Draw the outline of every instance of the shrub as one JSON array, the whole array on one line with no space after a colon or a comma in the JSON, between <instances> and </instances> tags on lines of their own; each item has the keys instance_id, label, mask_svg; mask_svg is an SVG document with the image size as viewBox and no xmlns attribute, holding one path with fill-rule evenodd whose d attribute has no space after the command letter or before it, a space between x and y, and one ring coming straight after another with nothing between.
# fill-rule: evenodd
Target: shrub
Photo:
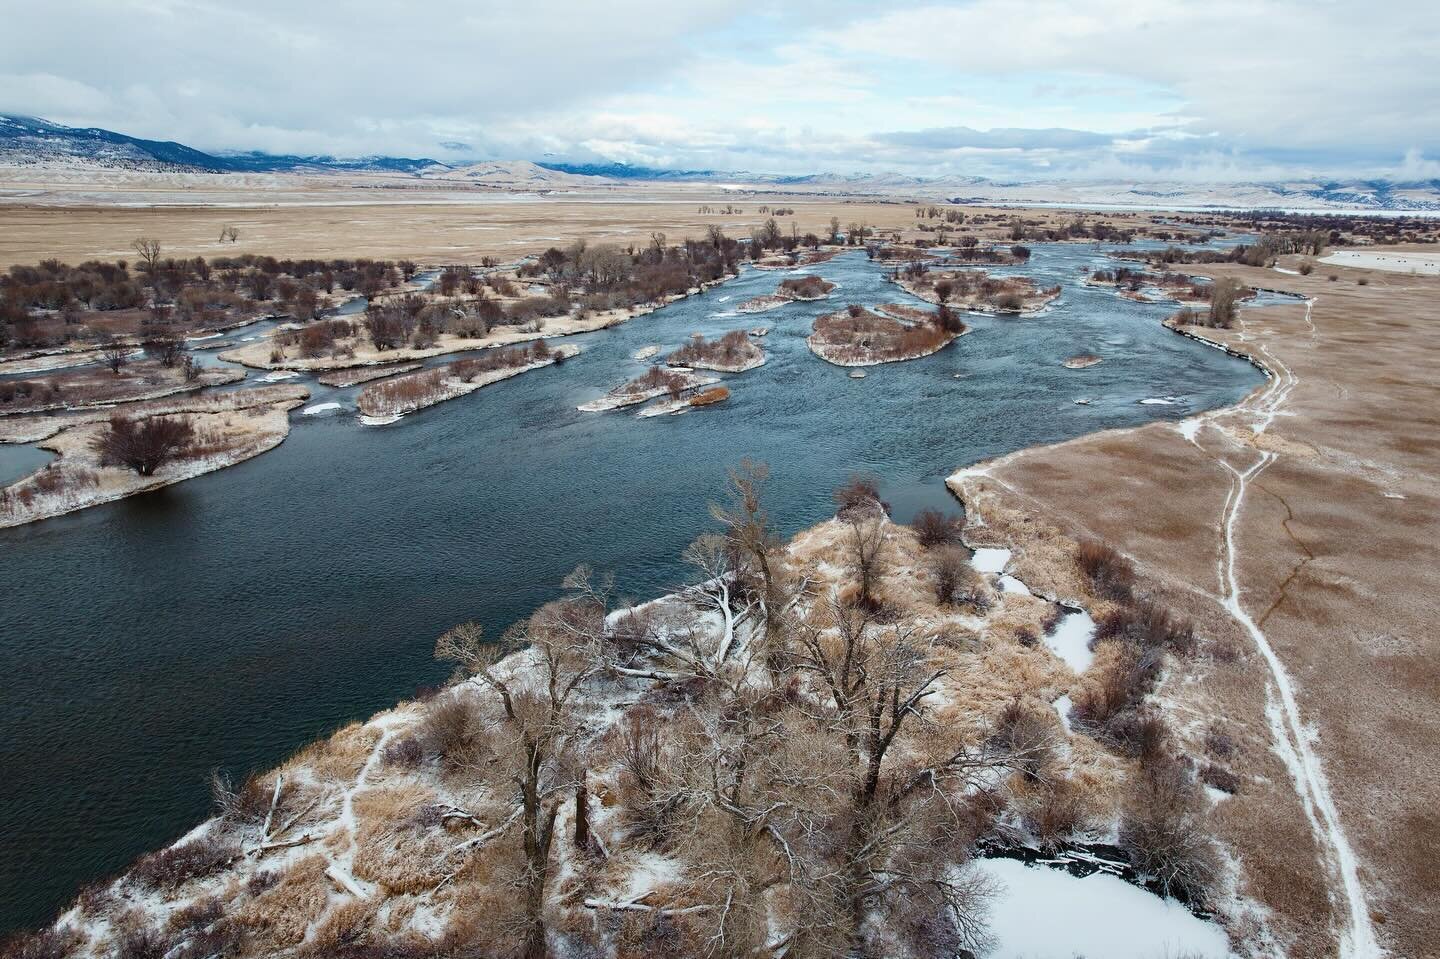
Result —
<instances>
[{"instance_id":1,"label":"shrub","mask_svg":"<svg viewBox=\"0 0 1440 959\"><path fill-rule=\"evenodd\" d=\"M1204 799L1184 768L1178 762L1170 761L1147 766L1121 817L1119 843L1136 869L1154 877L1167 895L1175 895L1192 902L1203 902L1219 874L1218 854L1204 827Z\"/></svg>"},{"instance_id":2,"label":"shrub","mask_svg":"<svg viewBox=\"0 0 1440 959\"><path fill-rule=\"evenodd\" d=\"M1308 276L1312 274L1314 270L1314 263L1309 260L1302 260L1298 266L1298 272L1303 276Z\"/></svg>"},{"instance_id":3,"label":"shrub","mask_svg":"<svg viewBox=\"0 0 1440 959\"><path fill-rule=\"evenodd\" d=\"M994 309L999 312L1011 312L1018 313L1023 309L1024 301L1018 293L1010 292L1001 295L994 302Z\"/></svg>"},{"instance_id":4,"label":"shrub","mask_svg":"<svg viewBox=\"0 0 1440 959\"><path fill-rule=\"evenodd\" d=\"M958 543L961 537L962 521L959 517L948 515L936 509L928 508L917 513L911 525L921 545L927 548Z\"/></svg>"},{"instance_id":5,"label":"shrub","mask_svg":"<svg viewBox=\"0 0 1440 959\"><path fill-rule=\"evenodd\" d=\"M1127 643L1144 650L1163 650L1184 656L1193 655L1198 645L1192 621L1174 616L1168 611L1149 601L1143 601L1130 605L1122 606L1097 620L1094 638L1096 642L1113 639Z\"/></svg>"},{"instance_id":6,"label":"shrub","mask_svg":"<svg viewBox=\"0 0 1440 959\"><path fill-rule=\"evenodd\" d=\"M1224 767L1214 763L1208 763L1199 771L1199 777L1202 782L1214 788L1233 795L1239 791L1241 781L1239 776Z\"/></svg>"},{"instance_id":7,"label":"shrub","mask_svg":"<svg viewBox=\"0 0 1440 959\"><path fill-rule=\"evenodd\" d=\"M1238 302L1242 288L1240 283L1232 278L1221 278L1214 283L1211 295L1210 309L1207 320L1211 327L1228 329L1232 326L1235 319Z\"/></svg>"},{"instance_id":8,"label":"shrub","mask_svg":"<svg viewBox=\"0 0 1440 959\"><path fill-rule=\"evenodd\" d=\"M1029 779L1040 779L1042 771L1053 761L1056 720L1052 709L1023 701L1017 696L1005 705L997 718L995 728L988 740L989 744L1017 760L1020 771Z\"/></svg>"},{"instance_id":9,"label":"shrub","mask_svg":"<svg viewBox=\"0 0 1440 959\"><path fill-rule=\"evenodd\" d=\"M962 547L946 546L935 551L929 560L930 571L933 578L936 601L942 605L952 605L958 607L967 607L977 612L982 612L990 607L990 590L982 576L973 568L968 557Z\"/></svg>"},{"instance_id":10,"label":"shrub","mask_svg":"<svg viewBox=\"0 0 1440 959\"><path fill-rule=\"evenodd\" d=\"M1090 818L1084 791L1071 779L1057 775L1040 785L1021 799L1020 805L1022 818L1026 827L1040 843L1041 848L1048 851L1058 849L1072 836L1087 829Z\"/></svg>"},{"instance_id":11,"label":"shrub","mask_svg":"<svg viewBox=\"0 0 1440 959\"><path fill-rule=\"evenodd\" d=\"M68 959L82 943L82 937L74 930L67 926L56 929L47 929L29 934L21 934L0 943L0 959Z\"/></svg>"},{"instance_id":12,"label":"shrub","mask_svg":"<svg viewBox=\"0 0 1440 959\"><path fill-rule=\"evenodd\" d=\"M1138 758L1144 763L1152 762L1167 755L1167 747L1170 741L1170 731L1162 716L1155 709L1143 708L1126 709L1112 716L1104 725L1101 735L1110 744L1125 754Z\"/></svg>"},{"instance_id":13,"label":"shrub","mask_svg":"<svg viewBox=\"0 0 1440 959\"><path fill-rule=\"evenodd\" d=\"M423 759L424 748L419 740L413 736L407 736L391 742L387 746L383 758L386 765L410 769L416 768Z\"/></svg>"},{"instance_id":14,"label":"shrub","mask_svg":"<svg viewBox=\"0 0 1440 959\"><path fill-rule=\"evenodd\" d=\"M457 695L438 696L427 704L417 737L427 754L437 757L445 768L452 771L479 766L490 753L489 742L483 729L476 723L471 703L464 697Z\"/></svg>"},{"instance_id":15,"label":"shrub","mask_svg":"<svg viewBox=\"0 0 1440 959\"><path fill-rule=\"evenodd\" d=\"M1236 748L1233 738L1222 729L1212 727L1206 734L1205 745L1207 752L1214 756L1224 758L1231 756L1235 752Z\"/></svg>"},{"instance_id":16,"label":"shrub","mask_svg":"<svg viewBox=\"0 0 1440 959\"><path fill-rule=\"evenodd\" d=\"M1100 541L1088 540L1079 545L1076 552L1076 561L1088 579L1097 596L1118 601L1126 600L1131 596L1135 577L1133 566L1129 560L1108 544Z\"/></svg>"},{"instance_id":17,"label":"shrub","mask_svg":"<svg viewBox=\"0 0 1440 959\"><path fill-rule=\"evenodd\" d=\"M174 945L157 930L144 926L123 932L120 936L118 945L113 955L115 959L163 959Z\"/></svg>"},{"instance_id":18,"label":"shrub","mask_svg":"<svg viewBox=\"0 0 1440 959\"><path fill-rule=\"evenodd\" d=\"M141 857L132 868L129 876L139 883L158 890L172 890L191 880L211 875L225 868L239 853L238 846L207 836L203 836L190 842L154 852Z\"/></svg>"},{"instance_id":19,"label":"shrub","mask_svg":"<svg viewBox=\"0 0 1440 959\"><path fill-rule=\"evenodd\" d=\"M842 516L852 511L868 511L878 507L888 514L889 506L880 499L878 479L869 475L856 473L851 475L847 482L835 490L832 497L837 506L837 514Z\"/></svg>"},{"instance_id":20,"label":"shrub","mask_svg":"<svg viewBox=\"0 0 1440 959\"><path fill-rule=\"evenodd\" d=\"M1078 721L1103 734L1110 720L1125 710L1139 704L1152 687L1158 675L1162 657L1159 652L1146 652L1122 643L1107 642L1108 654L1102 664L1089 670L1085 684L1072 696L1074 716Z\"/></svg>"}]
</instances>

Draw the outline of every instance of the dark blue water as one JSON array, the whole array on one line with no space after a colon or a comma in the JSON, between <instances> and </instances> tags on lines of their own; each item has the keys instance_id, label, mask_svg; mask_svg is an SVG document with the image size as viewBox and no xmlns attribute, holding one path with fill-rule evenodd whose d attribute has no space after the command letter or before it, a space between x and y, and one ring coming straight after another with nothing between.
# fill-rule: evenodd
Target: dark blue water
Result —
<instances>
[{"instance_id":1,"label":"dark blue water","mask_svg":"<svg viewBox=\"0 0 1440 959\"><path fill-rule=\"evenodd\" d=\"M86 882L117 871L141 852L172 840L208 813L207 774L217 766L237 773L270 766L311 739L441 680L448 671L429 658L435 635L460 620L476 618L493 634L558 594L561 577L581 561L614 573L624 594L640 599L667 590L686 575L676 557L693 537L711 527L706 505L721 496L725 469L747 455L771 464L770 512L787 535L831 514L830 491L857 469L875 473L901 521L929 504L953 508L942 479L960 466L1010 450L1232 403L1262 379L1250 365L1169 333L1158 322L1172 307L1140 304L1078 285L1083 272L1107 261L1088 246L1041 246L1024 272L1066 288L1052 312L1031 318L967 317L975 330L932 358L869 369L861 381L811 355L802 341L815 315L844 306L909 300L860 254L848 254L814 270L841 285L831 300L747 316L725 315L736 303L775 288L784 275L759 272L608 331L573 338L586 352L562 366L535 371L380 428L360 428L352 415L295 417L295 430L281 447L247 463L141 497L0 533L0 639L7 675L0 702L0 929L43 922ZM640 420L626 412L582 414L574 406L644 370L631 356L639 347L767 325L767 365L732 379L729 403L679 416ZM313 386L313 402L352 402L357 391ZM1065 370L1060 361L1084 351L1106 359L1084 371ZM1169 407L1139 403L1174 396Z\"/></svg>"}]
</instances>

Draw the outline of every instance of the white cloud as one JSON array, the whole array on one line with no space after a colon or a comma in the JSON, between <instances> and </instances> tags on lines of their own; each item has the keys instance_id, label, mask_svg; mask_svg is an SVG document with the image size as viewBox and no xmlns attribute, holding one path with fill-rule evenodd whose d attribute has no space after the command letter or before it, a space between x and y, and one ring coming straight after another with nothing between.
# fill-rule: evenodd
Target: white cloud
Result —
<instances>
[{"instance_id":1,"label":"white cloud","mask_svg":"<svg viewBox=\"0 0 1440 959\"><path fill-rule=\"evenodd\" d=\"M380 0L328 4L265 0L49 0L8 9L0 43L0 109L216 149L263 149L278 152L607 159L655 165L800 172L898 169L914 173L1097 175L1098 171L1239 177L1358 171L1434 177L1440 146L1439 6L1404 0L1364 6L1327 0L974 0L886 10L846 0L797 0L782 7L752 10L719 0L611 2L435 0L414 11Z\"/></svg>"}]
</instances>

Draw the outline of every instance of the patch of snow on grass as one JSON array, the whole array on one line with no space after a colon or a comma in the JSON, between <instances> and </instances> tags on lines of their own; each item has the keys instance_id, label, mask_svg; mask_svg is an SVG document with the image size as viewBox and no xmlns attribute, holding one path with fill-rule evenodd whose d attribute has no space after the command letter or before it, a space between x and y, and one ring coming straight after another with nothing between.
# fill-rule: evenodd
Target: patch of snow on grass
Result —
<instances>
[{"instance_id":1,"label":"patch of snow on grass","mask_svg":"<svg viewBox=\"0 0 1440 959\"><path fill-rule=\"evenodd\" d=\"M1067 733L1072 732L1069 715L1073 705L1068 692L1054 701L1053 705L1057 712L1061 723Z\"/></svg>"},{"instance_id":2,"label":"patch of snow on grass","mask_svg":"<svg viewBox=\"0 0 1440 959\"><path fill-rule=\"evenodd\" d=\"M1012 554L1012 550L1001 548L980 548L975 550L971 560L973 568L982 573L1002 573L1009 562Z\"/></svg>"},{"instance_id":3,"label":"patch of snow on grass","mask_svg":"<svg viewBox=\"0 0 1440 959\"><path fill-rule=\"evenodd\" d=\"M991 959L1071 959L1079 955L1109 959L1156 959L1167 955L1223 959L1230 955L1227 938L1219 926L1196 917L1177 901L1161 898L1102 871L1080 879L1061 870L1035 866L1008 859L978 860L977 869L1005 887L992 903L989 928L998 943Z\"/></svg>"},{"instance_id":4,"label":"patch of snow on grass","mask_svg":"<svg viewBox=\"0 0 1440 959\"><path fill-rule=\"evenodd\" d=\"M1095 622L1085 610L1075 610L1067 613L1060 621L1053 632L1045 640L1050 649L1063 660L1077 673L1083 673L1093 662L1093 654L1088 646L1095 631Z\"/></svg>"},{"instance_id":5,"label":"patch of snow on grass","mask_svg":"<svg viewBox=\"0 0 1440 959\"><path fill-rule=\"evenodd\" d=\"M1012 576L1004 575L999 578L999 583L1003 591L1007 593L1013 593L1023 595L1033 595L1030 590L1024 583Z\"/></svg>"}]
</instances>

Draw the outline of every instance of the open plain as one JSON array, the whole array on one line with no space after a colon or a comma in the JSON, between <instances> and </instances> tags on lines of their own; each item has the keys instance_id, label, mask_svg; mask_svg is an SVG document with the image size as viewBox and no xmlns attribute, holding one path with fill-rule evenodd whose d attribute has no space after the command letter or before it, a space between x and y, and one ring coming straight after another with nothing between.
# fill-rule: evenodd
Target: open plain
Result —
<instances>
[{"instance_id":1,"label":"open plain","mask_svg":"<svg viewBox=\"0 0 1440 959\"><path fill-rule=\"evenodd\" d=\"M1340 268L1334 281L1321 274L1273 276L1266 285L1310 298L1308 303L1243 311L1234 330L1187 330L1253 358L1271 372L1270 382L1235 408L1027 451L961 471L948 482L965 503L973 542L1016 548L1018 573L1042 593L1065 596L1077 589L1056 545L1071 539L1104 538L1136 561L1149 581L1223 646L1224 653L1168 677L1160 693L1196 744L1218 729L1240 742L1247 771L1242 788L1216 811L1219 830L1240 854L1246 890L1271 908L1300 955L1375 955L1381 946L1403 956L1432 956L1440 939L1440 869L1435 862L1440 776L1434 745L1440 737L1440 671L1433 625L1440 614L1440 555L1434 529L1440 498L1440 279ZM1194 272L1258 282L1253 268L1194 268Z\"/></svg>"}]
</instances>

